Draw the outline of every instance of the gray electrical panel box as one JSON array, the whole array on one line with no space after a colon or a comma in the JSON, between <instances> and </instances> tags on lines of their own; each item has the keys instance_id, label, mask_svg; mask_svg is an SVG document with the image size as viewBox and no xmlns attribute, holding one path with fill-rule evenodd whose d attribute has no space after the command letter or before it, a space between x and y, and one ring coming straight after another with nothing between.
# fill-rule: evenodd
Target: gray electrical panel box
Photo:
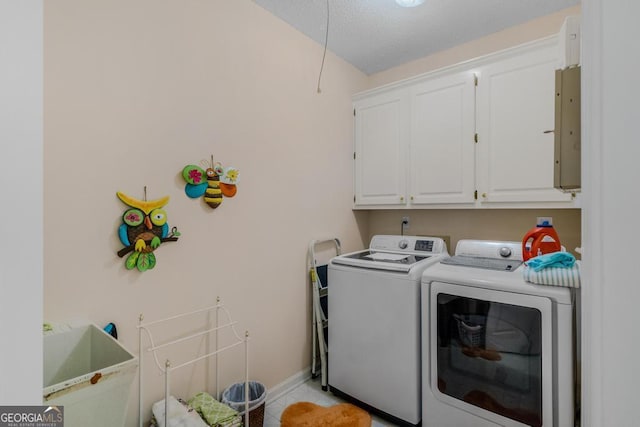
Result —
<instances>
[{"instance_id":1,"label":"gray electrical panel box","mask_svg":"<svg viewBox=\"0 0 640 427\"><path fill-rule=\"evenodd\" d=\"M554 155L554 187L566 192L576 192L581 190L581 125L580 66L575 66L560 70L556 70L555 78L556 84L555 104Z\"/></svg>"}]
</instances>

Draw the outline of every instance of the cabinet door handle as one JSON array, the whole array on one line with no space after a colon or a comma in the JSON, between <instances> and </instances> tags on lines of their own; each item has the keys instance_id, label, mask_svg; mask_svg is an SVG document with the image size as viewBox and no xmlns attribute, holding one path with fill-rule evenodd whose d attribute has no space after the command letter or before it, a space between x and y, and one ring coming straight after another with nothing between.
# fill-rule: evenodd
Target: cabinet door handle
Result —
<instances>
[{"instance_id":1,"label":"cabinet door handle","mask_svg":"<svg viewBox=\"0 0 640 427\"><path fill-rule=\"evenodd\" d=\"M554 130L546 130L542 132L545 134L553 133L556 131Z\"/></svg>"}]
</instances>

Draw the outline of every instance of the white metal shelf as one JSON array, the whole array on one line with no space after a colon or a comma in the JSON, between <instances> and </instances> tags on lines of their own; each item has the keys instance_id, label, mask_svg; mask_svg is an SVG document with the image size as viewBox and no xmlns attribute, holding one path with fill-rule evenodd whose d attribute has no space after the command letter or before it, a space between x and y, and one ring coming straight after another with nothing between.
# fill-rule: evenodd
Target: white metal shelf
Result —
<instances>
[{"instance_id":1,"label":"white metal shelf","mask_svg":"<svg viewBox=\"0 0 640 427\"><path fill-rule=\"evenodd\" d=\"M153 359L158 368L164 375L165 387L164 413L165 427L168 423L168 403L171 373L176 370L193 364L199 361L213 357L215 361L215 389L216 399L219 399L219 373L217 359L218 354L244 344L245 364L245 408L244 423L245 427L249 427L249 334L247 330L242 337L235 329L236 322L231 320L230 312L220 302L220 297L217 297L215 305L171 316L166 318L144 323L144 316L140 313L138 326L139 352L139 427L143 427L143 398L144 384L143 379L144 367L142 354L143 350L143 331L147 335L150 345L145 351L153 355ZM215 326L202 331L187 335L156 345L150 327L200 313L209 313L215 311ZM159 362L157 350L169 347L197 337L206 336L213 333L215 344L215 351L202 355L173 366L170 360L166 359L164 365ZM236 340L219 349L218 332L230 328ZM219 326L221 312L226 315L226 323Z\"/></svg>"}]
</instances>

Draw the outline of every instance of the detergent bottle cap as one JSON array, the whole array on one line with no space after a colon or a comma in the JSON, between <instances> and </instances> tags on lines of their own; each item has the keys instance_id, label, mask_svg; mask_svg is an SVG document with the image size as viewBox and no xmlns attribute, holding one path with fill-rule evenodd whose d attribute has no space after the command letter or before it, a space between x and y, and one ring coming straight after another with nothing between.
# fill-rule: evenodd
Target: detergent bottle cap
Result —
<instances>
[{"instance_id":1,"label":"detergent bottle cap","mask_svg":"<svg viewBox=\"0 0 640 427\"><path fill-rule=\"evenodd\" d=\"M552 217L537 217L537 227L553 227L552 222Z\"/></svg>"}]
</instances>

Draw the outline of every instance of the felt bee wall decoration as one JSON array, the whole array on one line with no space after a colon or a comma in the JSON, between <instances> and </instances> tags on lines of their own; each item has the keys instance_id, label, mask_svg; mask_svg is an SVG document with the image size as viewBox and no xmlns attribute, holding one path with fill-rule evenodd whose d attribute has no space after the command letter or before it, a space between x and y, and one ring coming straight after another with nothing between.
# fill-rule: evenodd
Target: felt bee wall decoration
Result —
<instances>
[{"instance_id":1,"label":"felt bee wall decoration","mask_svg":"<svg viewBox=\"0 0 640 427\"><path fill-rule=\"evenodd\" d=\"M118 235L120 240L125 247L118 252L118 256L122 257L131 252L124 263L127 269L137 268L141 272L154 268L156 264L156 258L153 251L159 247L162 242L177 241L180 234L175 226L170 230L167 220L167 215L163 207L169 202L169 196L150 201L136 199L117 191L118 198L129 207L123 214L123 224L119 226Z\"/></svg>"},{"instance_id":2,"label":"felt bee wall decoration","mask_svg":"<svg viewBox=\"0 0 640 427\"><path fill-rule=\"evenodd\" d=\"M221 205L224 197L232 197L236 195L237 191L236 185L238 181L239 174L238 170L232 167L225 168L218 162L214 163L212 156L210 164L206 161L201 162L206 168L206 170L196 165L188 165L183 168L182 175L186 182L185 191L186 195L191 198L198 198L202 196L207 205L214 209Z\"/></svg>"}]
</instances>

